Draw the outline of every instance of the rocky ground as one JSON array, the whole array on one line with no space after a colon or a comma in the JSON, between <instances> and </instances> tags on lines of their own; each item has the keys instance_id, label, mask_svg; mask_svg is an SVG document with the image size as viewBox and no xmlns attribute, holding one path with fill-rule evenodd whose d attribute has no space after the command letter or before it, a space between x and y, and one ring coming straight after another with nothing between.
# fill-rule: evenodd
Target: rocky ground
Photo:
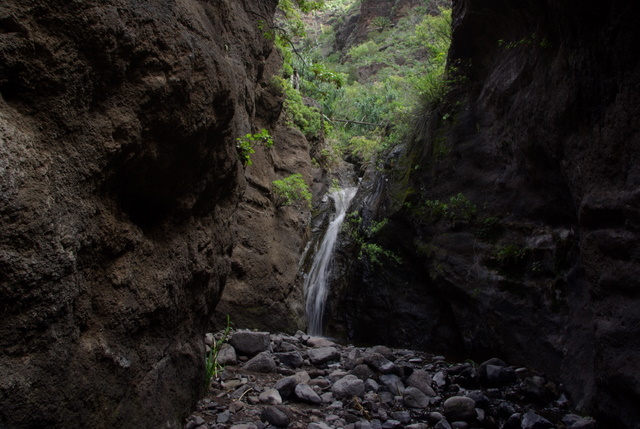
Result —
<instances>
[{"instance_id":1,"label":"rocky ground","mask_svg":"<svg viewBox=\"0 0 640 429\"><path fill-rule=\"evenodd\" d=\"M208 393L185 423L185 429L205 428L260 429L275 427L321 429L330 428L363 429L429 428L448 429L483 428L526 429L553 428L590 429L598 427L594 419L573 414L561 387L534 371L509 366L499 359L492 359L479 365L473 362L450 363L443 357L415 351L377 346L369 348L339 345L325 338L310 337L299 331L295 336L275 335L263 332L236 331L218 353L218 362L225 367L211 383ZM207 334L206 343L211 346L220 335Z\"/></svg>"}]
</instances>

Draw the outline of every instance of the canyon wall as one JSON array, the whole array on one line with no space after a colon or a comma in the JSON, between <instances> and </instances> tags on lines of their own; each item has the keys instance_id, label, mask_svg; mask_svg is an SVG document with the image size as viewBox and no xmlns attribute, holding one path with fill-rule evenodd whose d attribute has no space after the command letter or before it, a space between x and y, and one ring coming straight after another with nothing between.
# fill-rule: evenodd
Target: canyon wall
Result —
<instances>
[{"instance_id":1,"label":"canyon wall","mask_svg":"<svg viewBox=\"0 0 640 429\"><path fill-rule=\"evenodd\" d=\"M0 4L0 328L0 427L178 427L204 389L203 335L231 268L235 210L246 184L243 168L237 158L236 137L258 131L251 126L272 111L268 74L278 68L281 59L259 29L259 20L270 21L277 1L107 0L99 2L17 0Z\"/></svg>"},{"instance_id":2,"label":"canyon wall","mask_svg":"<svg viewBox=\"0 0 640 429\"><path fill-rule=\"evenodd\" d=\"M403 258L399 266L387 260L382 268L368 261L354 264L348 255L352 276L334 291L332 332L346 333L352 340L410 346L415 344L445 353L461 353L478 360L497 355L514 364L531 366L563 382L578 410L595 413L606 427L636 428L640 417L640 282L639 234L640 216L640 130L637 125L640 75L640 31L635 22L640 6L632 2L527 1L523 2L456 0L453 7L454 24L448 67L453 89L436 107L423 113L412 141L387 159L384 174L371 175L369 196L359 196L362 219L390 220L374 239Z\"/></svg>"}]
</instances>

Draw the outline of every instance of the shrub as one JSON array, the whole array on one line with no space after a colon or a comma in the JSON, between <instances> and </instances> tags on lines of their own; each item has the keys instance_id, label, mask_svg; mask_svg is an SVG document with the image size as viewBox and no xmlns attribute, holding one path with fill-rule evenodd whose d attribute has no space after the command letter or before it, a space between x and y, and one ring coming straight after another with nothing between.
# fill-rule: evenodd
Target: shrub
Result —
<instances>
[{"instance_id":1,"label":"shrub","mask_svg":"<svg viewBox=\"0 0 640 429\"><path fill-rule=\"evenodd\" d=\"M310 208L312 196L308 186L301 175L297 173L280 180L274 180L272 183L274 200L276 207L280 207L289 205L300 204Z\"/></svg>"},{"instance_id":2,"label":"shrub","mask_svg":"<svg viewBox=\"0 0 640 429\"><path fill-rule=\"evenodd\" d=\"M272 147L274 143L272 137L266 129L262 129L259 133L251 134L250 133L236 139L237 142L236 147L241 161L244 166L247 166L252 164L250 157L255 152L254 148L254 144L259 143L263 144L264 146L268 148Z\"/></svg>"}]
</instances>

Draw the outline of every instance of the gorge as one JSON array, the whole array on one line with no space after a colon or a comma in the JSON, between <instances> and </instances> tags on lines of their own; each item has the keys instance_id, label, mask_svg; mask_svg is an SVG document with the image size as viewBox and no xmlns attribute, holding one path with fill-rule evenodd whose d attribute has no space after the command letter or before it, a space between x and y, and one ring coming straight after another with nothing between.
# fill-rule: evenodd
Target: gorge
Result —
<instances>
[{"instance_id":1,"label":"gorge","mask_svg":"<svg viewBox=\"0 0 640 429\"><path fill-rule=\"evenodd\" d=\"M307 327L301 260L305 246L329 224L319 209L336 176L356 176L341 164L326 169L330 155L322 131L293 126L286 84L279 81L285 59L265 29L276 28L277 0L79 1L12 0L0 7L0 427L181 427L203 392L205 331L223 327L228 313L236 327L292 334ZM539 370L562 383L575 409L595 415L602 427L637 428L640 421L640 304L639 300L640 150L640 53L637 2L453 0L450 48L446 57L449 88L444 95L414 116L410 137L381 155L379 164L357 163L362 181L348 211L357 234L336 236L335 269L323 317L325 334L351 342L411 348L481 361L493 357ZM436 15L445 2L362 0L351 16L333 19L336 52L346 52L364 41L373 25L381 34L420 8L422 14ZM313 195L312 205L276 203L272 181L300 173ZM238 139L267 129L274 145L254 144L250 163L243 162ZM354 69L352 75L370 79L378 65ZM362 57L395 48L375 46ZM318 104L307 97L299 105L313 107Z\"/></svg>"}]
</instances>

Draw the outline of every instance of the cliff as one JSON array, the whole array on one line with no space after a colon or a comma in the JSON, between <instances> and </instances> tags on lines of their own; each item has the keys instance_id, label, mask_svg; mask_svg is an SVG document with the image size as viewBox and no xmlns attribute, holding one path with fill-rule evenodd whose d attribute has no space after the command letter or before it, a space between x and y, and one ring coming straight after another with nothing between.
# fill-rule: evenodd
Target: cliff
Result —
<instances>
[{"instance_id":1,"label":"cliff","mask_svg":"<svg viewBox=\"0 0 640 429\"><path fill-rule=\"evenodd\" d=\"M277 69L280 58L258 28L258 20L272 17L277 1L208 2L195 0L130 2L123 0L87 2L17 0L0 5L0 315L0 427L178 427L204 388L202 336L230 271L235 210L246 183L235 149L237 136L257 131L251 127L267 111L269 72Z\"/></svg>"},{"instance_id":2,"label":"cliff","mask_svg":"<svg viewBox=\"0 0 640 429\"><path fill-rule=\"evenodd\" d=\"M368 180L369 196L359 196L362 219L390 220L375 240L403 257L401 265L350 264L351 278L335 290L332 331L345 333L355 340L427 347L447 353L469 355L478 360L495 355L517 364L528 365L563 381L576 408L595 413L607 427L635 427L640 418L640 383L638 365L640 355L638 227L640 220L640 137L637 126L640 71L638 61L640 33L634 20L640 7L629 2L520 2L456 0L453 8L454 22L448 69L454 88L436 108L422 114L413 142L387 159L386 172Z\"/></svg>"}]
</instances>

